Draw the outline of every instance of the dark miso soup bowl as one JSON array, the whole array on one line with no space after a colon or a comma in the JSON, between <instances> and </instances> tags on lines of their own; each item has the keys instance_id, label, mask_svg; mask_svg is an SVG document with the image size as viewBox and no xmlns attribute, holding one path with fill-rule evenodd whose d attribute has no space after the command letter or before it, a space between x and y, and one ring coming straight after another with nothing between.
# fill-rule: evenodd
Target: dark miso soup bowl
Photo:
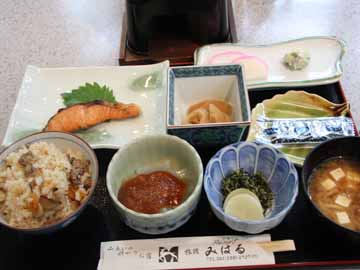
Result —
<instances>
[{"instance_id":1,"label":"dark miso soup bowl","mask_svg":"<svg viewBox=\"0 0 360 270\"><path fill-rule=\"evenodd\" d=\"M314 203L309 192L310 181L310 177L314 169L320 165L323 162L329 159L341 157L351 159L356 159L360 161L360 137L351 136L347 137L341 137L329 140L315 147L308 155L305 160L302 171L302 182L305 193L311 204L318 221L323 225L328 226L331 231L335 232L336 238L355 243L360 244L360 232L355 231L346 228L336 223L324 215Z\"/></svg>"}]
</instances>

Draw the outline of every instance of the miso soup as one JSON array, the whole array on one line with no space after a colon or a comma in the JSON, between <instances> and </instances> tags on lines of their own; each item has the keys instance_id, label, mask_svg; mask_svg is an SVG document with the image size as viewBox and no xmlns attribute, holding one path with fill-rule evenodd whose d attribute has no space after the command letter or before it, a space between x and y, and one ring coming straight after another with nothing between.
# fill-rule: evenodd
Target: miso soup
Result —
<instances>
[{"instance_id":1,"label":"miso soup","mask_svg":"<svg viewBox=\"0 0 360 270\"><path fill-rule=\"evenodd\" d=\"M320 164L312 173L309 180L310 181L309 190L312 200L323 214L338 224L345 227L356 231L360 231L360 161L356 160L341 158L336 158L327 160Z\"/></svg>"}]
</instances>

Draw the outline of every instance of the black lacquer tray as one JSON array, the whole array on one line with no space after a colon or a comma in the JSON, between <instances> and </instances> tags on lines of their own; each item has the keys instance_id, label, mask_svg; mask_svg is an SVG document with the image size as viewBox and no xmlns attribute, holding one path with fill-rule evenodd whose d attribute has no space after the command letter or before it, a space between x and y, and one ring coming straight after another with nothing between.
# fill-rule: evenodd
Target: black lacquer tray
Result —
<instances>
[{"instance_id":1,"label":"black lacquer tray","mask_svg":"<svg viewBox=\"0 0 360 270\"><path fill-rule=\"evenodd\" d=\"M61 231L50 235L33 236L20 234L0 226L0 270L25 269L74 269L78 270L87 269L96 270L100 254L100 243L104 241L157 238L162 237L176 237L226 235L239 234L229 228L215 217L212 213L205 194L203 190L200 203L194 215L185 225L173 232L160 236L150 236L139 233L131 229L122 223L107 193L105 182L105 176L108 164L115 151L111 150L96 150L100 165L100 178L93 198L90 204L77 220ZM354 243L333 232L330 228L319 222L306 198L301 185L300 192L294 207L281 224L277 227L265 233L270 233L273 240L293 239L297 248L295 252L276 253L276 265L261 266L235 267L230 269L258 269L263 268L280 269L337 269L341 268L354 269L360 269L360 244ZM335 83L328 85L311 87L252 90L249 94L252 108L258 103L275 95L294 89L305 90L309 92L318 94L335 103L345 102L345 98L340 83ZM207 162L218 149L198 149L205 167ZM129 269L126 265L115 269ZM297 172L302 173L299 167Z\"/></svg>"}]
</instances>

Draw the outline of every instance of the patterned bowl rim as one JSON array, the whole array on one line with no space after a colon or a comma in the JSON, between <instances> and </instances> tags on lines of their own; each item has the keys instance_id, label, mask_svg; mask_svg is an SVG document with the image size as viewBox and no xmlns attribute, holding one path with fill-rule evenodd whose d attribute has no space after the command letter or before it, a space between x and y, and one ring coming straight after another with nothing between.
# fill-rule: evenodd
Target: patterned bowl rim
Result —
<instances>
[{"instance_id":1,"label":"patterned bowl rim","mask_svg":"<svg viewBox=\"0 0 360 270\"><path fill-rule=\"evenodd\" d=\"M191 203L195 200L196 202L196 195L200 194L203 183L203 167L201 159L198 153L193 146L186 141L175 136L171 135L164 134L158 135L144 135L137 138L128 143L118 150L112 158L108 166L106 176L106 182L107 190L114 204L121 208L124 211L134 216L146 218L161 218L170 216L174 215L184 209L190 208ZM180 205L175 208L170 210L163 213L151 214L140 213L132 210L126 207L126 206L119 202L111 187L111 177L110 172L115 165L115 162L124 151L136 144L150 139L170 139L175 143L179 145L185 146L196 162L196 166L199 172L196 180L196 184L192 192Z\"/></svg>"},{"instance_id":2,"label":"patterned bowl rim","mask_svg":"<svg viewBox=\"0 0 360 270\"><path fill-rule=\"evenodd\" d=\"M240 222L245 224L258 225L271 222L276 220L280 217L287 214L294 204L298 195L299 189L298 185L299 185L298 175L293 163L282 153L275 148L268 145L255 142L247 142L243 141L228 145L220 149L209 161L207 165L205 170L204 183L204 187L208 200L212 207L219 211L225 217L230 220L238 223ZM274 216L270 218L265 217L264 219L257 221L245 221L229 215L225 213L223 209L219 207L214 203L209 195L210 191L208 187L209 183L210 175L210 168L215 160L219 160L223 153L229 149L234 148L237 150L247 145L250 145L259 148L259 147L264 148L270 149L271 151L275 152L278 157L284 159L288 162L289 166L289 176L294 173L295 181L295 185L294 192L291 199L290 203L282 210ZM256 157L258 160L258 153Z\"/></svg>"}]
</instances>

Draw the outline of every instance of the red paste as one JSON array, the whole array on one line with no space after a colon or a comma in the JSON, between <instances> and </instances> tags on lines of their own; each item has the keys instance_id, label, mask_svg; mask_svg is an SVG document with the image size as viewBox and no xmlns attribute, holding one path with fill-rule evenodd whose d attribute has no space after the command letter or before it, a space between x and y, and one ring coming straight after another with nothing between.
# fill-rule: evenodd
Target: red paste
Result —
<instances>
[{"instance_id":1,"label":"red paste","mask_svg":"<svg viewBox=\"0 0 360 270\"><path fill-rule=\"evenodd\" d=\"M141 174L125 182L121 187L118 194L118 200L128 208L140 213L153 214L160 213L162 208L174 208L181 204L184 198L186 191L186 184L168 172L161 171L157 171L149 174Z\"/></svg>"}]
</instances>

